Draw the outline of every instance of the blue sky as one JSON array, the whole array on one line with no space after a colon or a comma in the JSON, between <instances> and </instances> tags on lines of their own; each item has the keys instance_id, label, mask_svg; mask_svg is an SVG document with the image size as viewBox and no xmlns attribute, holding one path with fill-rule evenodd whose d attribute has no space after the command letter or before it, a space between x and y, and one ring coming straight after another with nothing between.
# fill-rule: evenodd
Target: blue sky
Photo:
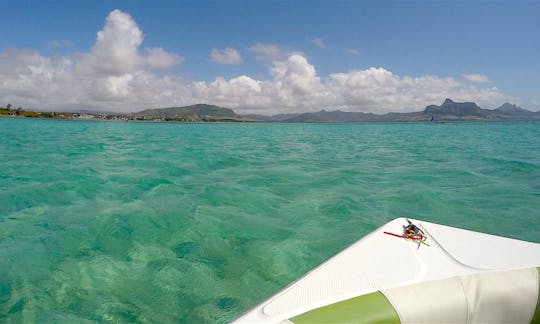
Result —
<instances>
[{"instance_id":1,"label":"blue sky","mask_svg":"<svg viewBox=\"0 0 540 324\"><path fill-rule=\"evenodd\" d=\"M508 100L530 110L540 110L540 17L540 1L475 1L471 2L417 1L54 1L22 1L2 0L0 6L4 18L0 20L0 73L4 80L0 85L0 100L37 109L89 109L123 111L206 102L230 107L240 112L268 113L333 109L376 112L421 110L427 104L439 103L447 97L460 101L474 101L487 108L493 108ZM100 42L96 35L101 31L104 36Z\"/></svg>"}]
</instances>

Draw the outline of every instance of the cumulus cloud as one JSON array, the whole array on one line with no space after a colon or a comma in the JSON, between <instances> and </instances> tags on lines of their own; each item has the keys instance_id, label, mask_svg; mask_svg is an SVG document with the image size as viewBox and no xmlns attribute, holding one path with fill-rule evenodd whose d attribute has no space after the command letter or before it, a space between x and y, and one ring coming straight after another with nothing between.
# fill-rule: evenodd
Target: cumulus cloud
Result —
<instances>
[{"instance_id":1,"label":"cumulus cloud","mask_svg":"<svg viewBox=\"0 0 540 324\"><path fill-rule=\"evenodd\" d=\"M152 71L156 69L170 68L184 61L180 55L168 52L161 48L150 48L139 50L145 36L130 15L119 10L114 10L107 16L104 26L97 34L95 43L89 52L58 57L44 57L37 51L12 49L0 53L0 74L6 77L0 81L0 96L11 102L16 102L24 106L39 109L58 110L90 108L125 111L133 108L132 93L138 91L148 95L145 102L153 102L148 92L141 89L145 86L151 87L164 83L158 81ZM152 89L154 96L163 94Z\"/></svg>"},{"instance_id":2,"label":"cumulus cloud","mask_svg":"<svg viewBox=\"0 0 540 324\"><path fill-rule=\"evenodd\" d=\"M480 83L465 79L431 75L417 76L398 75L387 69L379 67L335 73L324 76L319 75L315 66L301 53L288 53L277 45L258 43L249 49L269 63L269 78L263 79L242 75L228 79L220 77L207 81L189 81L175 74L154 70L172 67L184 61L180 55L168 52L161 48L140 49L145 36L131 17L118 9L109 14L102 29L98 32L94 46L86 53L47 57L37 51L11 49L0 52L0 99L17 106L48 110L69 110L88 109L129 112L155 107L179 106L205 102L233 108L239 113L274 113L341 109L348 111L383 113L390 111L410 111L423 109L428 104L439 103L448 97L458 101L474 101L485 107L495 107L508 98L497 87L482 87ZM225 50L216 50L227 62L233 62Z\"/></svg>"},{"instance_id":3,"label":"cumulus cloud","mask_svg":"<svg viewBox=\"0 0 540 324\"><path fill-rule=\"evenodd\" d=\"M107 74L119 74L131 71L140 63L140 58L138 52L138 48L141 44L143 40L143 34L131 16L118 10L114 10L107 16L104 28L98 32L96 42L88 58L92 68L103 72Z\"/></svg>"},{"instance_id":4,"label":"cumulus cloud","mask_svg":"<svg viewBox=\"0 0 540 324\"><path fill-rule=\"evenodd\" d=\"M90 53L83 55L83 59L79 63L79 68L83 73L104 76L118 76L123 74L132 72L138 69L151 68L170 68L184 61L183 57L174 53L167 52L161 48L147 48L144 54L140 53L139 48L143 41L144 35L130 15L119 10L114 10L107 17L103 29L97 33L96 41Z\"/></svg>"},{"instance_id":5,"label":"cumulus cloud","mask_svg":"<svg viewBox=\"0 0 540 324\"><path fill-rule=\"evenodd\" d=\"M242 63L242 59L240 54L235 49L231 48L226 48L221 50L219 49L214 48L210 53L210 57L211 61L219 64L232 65L237 65Z\"/></svg>"},{"instance_id":6,"label":"cumulus cloud","mask_svg":"<svg viewBox=\"0 0 540 324\"><path fill-rule=\"evenodd\" d=\"M421 109L427 105L440 103L447 97L460 101L468 101L473 100L481 104L490 104L503 98L502 94L496 88L486 89L479 89L462 84L458 80L449 77L429 76L414 77L397 75L383 68L372 68L364 70L353 71L346 73L336 73L330 75L327 84L333 94L339 98L339 105L345 109L367 111L377 113L387 111L404 112Z\"/></svg>"},{"instance_id":7,"label":"cumulus cloud","mask_svg":"<svg viewBox=\"0 0 540 324\"><path fill-rule=\"evenodd\" d=\"M146 54L143 58L143 65L146 65L152 68L159 68L163 69L172 67L183 62L184 58L178 54L172 53L167 52L161 48L146 48Z\"/></svg>"},{"instance_id":8,"label":"cumulus cloud","mask_svg":"<svg viewBox=\"0 0 540 324\"><path fill-rule=\"evenodd\" d=\"M275 62L271 72L275 86L279 88L281 96L285 96L294 99L299 99L313 96L323 89L320 79L316 73L315 67L308 62L306 58L298 54L293 54L285 61L281 61Z\"/></svg>"},{"instance_id":9,"label":"cumulus cloud","mask_svg":"<svg viewBox=\"0 0 540 324\"><path fill-rule=\"evenodd\" d=\"M489 78L487 76L480 74L464 74L463 77L470 82L477 83L485 83L490 82Z\"/></svg>"}]
</instances>

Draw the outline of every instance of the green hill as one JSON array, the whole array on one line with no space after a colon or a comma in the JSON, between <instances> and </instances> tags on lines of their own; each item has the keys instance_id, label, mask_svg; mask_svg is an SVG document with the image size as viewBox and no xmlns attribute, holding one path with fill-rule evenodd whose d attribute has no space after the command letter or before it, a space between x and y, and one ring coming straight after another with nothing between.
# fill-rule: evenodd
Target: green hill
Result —
<instances>
[{"instance_id":1,"label":"green hill","mask_svg":"<svg viewBox=\"0 0 540 324\"><path fill-rule=\"evenodd\" d=\"M148 109L132 114L133 119L148 120L160 120L183 121L243 121L244 119L238 115L231 109L213 105L199 104L181 107L162 108L156 109Z\"/></svg>"}]
</instances>

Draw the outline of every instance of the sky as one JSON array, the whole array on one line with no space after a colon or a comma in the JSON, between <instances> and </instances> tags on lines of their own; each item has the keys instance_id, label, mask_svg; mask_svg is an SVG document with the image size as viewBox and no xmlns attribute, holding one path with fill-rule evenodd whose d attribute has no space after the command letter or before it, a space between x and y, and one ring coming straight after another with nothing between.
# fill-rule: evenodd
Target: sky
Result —
<instances>
[{"instance_id":1,"label":"sky","mask_svg":"<svg viewBox=\"0 0 540 324\"><path fill-rule=\"evenodd\" d=\"M179 1L151 0L105 1L0 0L0 87L0 105L52 111L86 110L120 112L203 103L232 108L238 113L270 114L327 110L336 110L380 113L418 111L431 104L441 104L447 97L459 102L472 101L492 110L507 101L533 111L540 111L540 1L261 1Z\"/></svg>"}]
</instances>

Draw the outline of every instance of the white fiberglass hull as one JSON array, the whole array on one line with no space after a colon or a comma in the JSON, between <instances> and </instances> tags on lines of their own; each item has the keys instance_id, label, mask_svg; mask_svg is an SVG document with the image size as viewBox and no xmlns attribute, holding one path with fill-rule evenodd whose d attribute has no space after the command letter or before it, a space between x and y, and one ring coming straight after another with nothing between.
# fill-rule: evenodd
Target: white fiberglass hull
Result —
<instances>
[{"instance_id":1,"label":"white fiberglass hull","mask_svg":"<svg viewBox=\"0 0 540 324\"><path fill-rule=\"evenodd\" d=\"M417 220L411 221L422 229L427 237L426 244L385 234L387 232L400 234L407 223L405 218L397 218L369 234L236 320L237 323L328 321L332 322L347 321L356 316L366 322L364 306L376 313L369 315L377 322L377 309L368 305L372 299L359 296L374 296L394 310L391 316L399 322L507 322L531 322L537 307L539 286L537 269L540 265L540 244L533 243L455 228Z\"/></svg>"}]
</instances>

